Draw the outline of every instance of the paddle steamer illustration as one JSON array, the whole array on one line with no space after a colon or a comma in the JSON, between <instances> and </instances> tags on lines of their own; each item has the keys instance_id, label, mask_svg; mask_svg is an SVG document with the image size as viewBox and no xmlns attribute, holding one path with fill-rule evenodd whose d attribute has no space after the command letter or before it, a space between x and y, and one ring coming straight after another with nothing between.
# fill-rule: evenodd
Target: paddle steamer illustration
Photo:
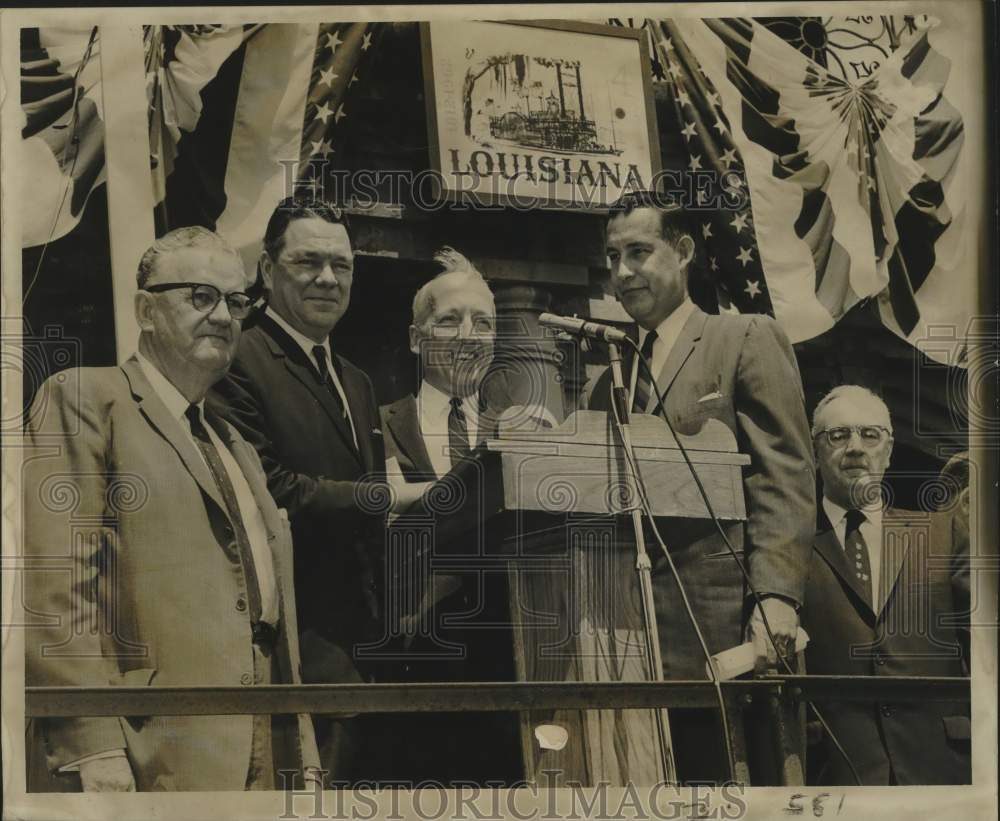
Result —
<instances>
[{"instance_id":1,"label":"paddle steamer illustration","mask_svg":"<svg viewBox=\"0 0 1000 821\"><path fill-rule=\"evenodd\" d=\"M468 114L472 114L474 89L480 77L492 73L493 94L475 106L480 117L467 119L467 133L484 143L487 133L474 134L483 126L488 126L488 138L513 142L521 146L561 153L590 153L620 155L623 151L617 147L612 122L610 137L602 139L597 120L587 116L580 62L522 55L496 55L468 72L465 88L465 104ZM547 69L544 79L531 79L530 68L533 63Z\"/></svg>"}]
</instances>

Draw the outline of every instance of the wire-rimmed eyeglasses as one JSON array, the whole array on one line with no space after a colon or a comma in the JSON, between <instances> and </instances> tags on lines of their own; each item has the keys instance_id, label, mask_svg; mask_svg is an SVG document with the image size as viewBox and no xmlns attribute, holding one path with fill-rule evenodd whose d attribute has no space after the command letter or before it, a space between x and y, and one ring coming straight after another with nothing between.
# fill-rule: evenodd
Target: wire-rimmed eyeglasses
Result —
<instances>
[{"instance_id":1,"label":"wire-rimmed eyeglasses","mask_svg":"<svg viewBox=\"0 0 1000 821\"><path fill-rule=\"evenodd\" d=\"M818 431L814 435L814 437L825 436L829 445L833 447L839 447L844 445L850 440L852 433L857 432L861 443L865 447L875 447L887 438L891 438L892 432L886 427L877 425L837 426Z\"/></svg>"}]
</instances>

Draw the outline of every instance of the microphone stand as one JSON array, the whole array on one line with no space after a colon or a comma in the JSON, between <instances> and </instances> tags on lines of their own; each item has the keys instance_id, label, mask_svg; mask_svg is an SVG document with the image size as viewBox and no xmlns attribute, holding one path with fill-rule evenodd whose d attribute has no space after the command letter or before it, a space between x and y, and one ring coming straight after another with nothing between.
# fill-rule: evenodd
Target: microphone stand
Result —
<instances>
[{"instance_id":1,"label":"microphone stand","mask_svg":"<svg viewBox=\"0 0 1000 821\"><path fill-rule=\"evenodd\" d=\"M641 603L644 626L647 663L652 681L664 681L651 578L651 562L646 547L639 491L638 463L631 438L628 392L624 382L621 364L621 352L617 343L608 340L609 360L612 382L612 411L618 436L618 446L623 454L625 483L635 537L636 555L636 568L639 578ZM672 742L666 708L657 708L656 713L657 736L664 773L664 780L671 783L676 782L676 769L672 749Z\"/></svg>"}]
</instances>

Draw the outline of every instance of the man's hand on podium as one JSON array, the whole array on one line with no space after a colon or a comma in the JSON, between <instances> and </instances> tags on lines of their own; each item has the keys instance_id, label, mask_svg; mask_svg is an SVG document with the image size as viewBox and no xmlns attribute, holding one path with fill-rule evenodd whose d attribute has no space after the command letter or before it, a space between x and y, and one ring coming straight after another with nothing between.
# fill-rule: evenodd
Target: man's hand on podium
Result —
<instances>
[{"instance_id":1,"label":"man's hand on podium","mask_svg":"<svg viewBox=\"0 0 1000 821\"><path fill-rule=\"evenodd\" d=\"M761 610L762 606L775 641L786 660L792 665L795 653L795 642L799 621L799 616L793 604L784 598L772 595L762 597L760 606L755 607L749 626L750 639L754 645L755 657L755 674L762 674L779 666L777 654L768 636Z\"/></svg>"}]
</instances>

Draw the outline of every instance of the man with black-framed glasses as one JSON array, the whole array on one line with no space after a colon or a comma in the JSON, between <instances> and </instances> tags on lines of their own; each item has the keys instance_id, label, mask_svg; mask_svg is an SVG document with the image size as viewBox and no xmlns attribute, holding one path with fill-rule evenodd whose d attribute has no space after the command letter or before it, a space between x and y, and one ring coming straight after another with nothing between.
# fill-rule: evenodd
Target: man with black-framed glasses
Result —
<instances>
[{"instance_id":1,"label":"man with black-framed glasses","mask_svg":"<svg viewBox=\"0 0 1000 821\"><path fill-rule=\"evenodd\" d=\"M205 394L231 364L252 299L240 257L224 239L202 227L187 227L168 233L149 248L138 266L135 312L140 331L138 352L120 367L70 369L54 375L38 392L26 424L24 557L57 572L25 574L26 611L48 616L26 629L26 682L31 685L228 686L300 682L297 620L292 582L292 547L287 525L269 493L258 455L239 433L204 405ZM224 715L220 716L94 717L37 721L29 731L28 787L34 791L229 790L287 788L318 771L319 757L309 716ZM277 770L298 772L300 777L282 782Z\"/></svg>"},{"instance_id":2,"label":"man with black-framed glasses","mask_svg":"<svg viewBox=\"0 0 1000 821\"><path fill-rule=\"evenodd\" d=\"M963 676L962 652L958 634L961 589L968 590L967 568L961 566L961 546L953 543L951 517L938 512L901 510L893 505L885 479L895 440L887 405L866 387L845 384L832 390L816 405L812 431L823 492L802 617L811 641L806 650L807 672L826 675ZM964 706L945 703L893 703L889 700L863 702L821 702L818 706L865 785L970 783L970 722ZM825 736L810 750L809 780L830 785L854 785L854 778L847 763Z\"/></svg>"}]
</instances>

